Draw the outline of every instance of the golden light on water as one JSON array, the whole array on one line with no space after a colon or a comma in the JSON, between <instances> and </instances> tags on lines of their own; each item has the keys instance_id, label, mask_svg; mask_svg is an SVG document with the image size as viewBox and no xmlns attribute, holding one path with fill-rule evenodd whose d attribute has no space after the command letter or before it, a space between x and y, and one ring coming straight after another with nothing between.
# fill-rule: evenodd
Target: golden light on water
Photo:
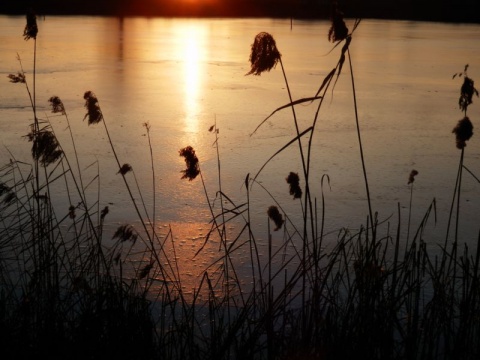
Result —
<instances>
[{"instance_id":1,"label":"golden light on water","mask_svg":"<svg viewBox=\"0 0 480 360\"><path fill-rule=\"evenodd\" d=\"M207 56L205 43L208 37L207 29L197 22L185 24L178 29L177 38L178 49L183 66L183 89L185 112L185 127L186 131L196 133L198 130L198 118L201 112L201 108L200 104L202 95L201 92L203 81L204 61Z\"/></svg>"}]
</instances>

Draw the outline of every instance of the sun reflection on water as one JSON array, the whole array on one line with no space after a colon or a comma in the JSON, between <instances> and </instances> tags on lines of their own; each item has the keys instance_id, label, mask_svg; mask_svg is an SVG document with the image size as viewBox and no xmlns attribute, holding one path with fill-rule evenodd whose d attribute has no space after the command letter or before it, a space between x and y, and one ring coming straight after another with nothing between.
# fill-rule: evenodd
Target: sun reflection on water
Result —
<instances>
[{"instance_id":1,"label":"sun reflection on water","mask_svg":"<svg viewBox=\"0 0 480 360\"><path fill-rule=\"evenodd\" d=\"M178 29L177 39L178 49L183 66L183 76L185 116L185 131L196 133L198 130L198 118L201 112L200 102L201 100L201 88L203 80L204 61L207 56L205 43L208 37L207 28L196 22L186 24Z\"/></svg>"}]
</instances>

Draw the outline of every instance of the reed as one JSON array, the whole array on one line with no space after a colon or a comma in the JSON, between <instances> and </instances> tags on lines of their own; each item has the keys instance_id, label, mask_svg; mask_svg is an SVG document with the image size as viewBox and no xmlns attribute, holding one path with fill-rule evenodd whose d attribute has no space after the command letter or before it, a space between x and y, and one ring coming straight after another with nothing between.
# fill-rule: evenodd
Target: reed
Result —
<instances>
[{"instance_id":1,"label":"reed","mask_svg":"<svg viewBox=\"0 0 480 360\"><path fill-rule=\"evenodd\" d=\"M437 222L436 199L426 208L415 229L412 225L416 169L409 174L410 201L406 226L398 203L397 220L383 220L373 211L358 114L351 48L360 20L354 20L350 31L338 7L334 7L328 38L340 54L313 96L294 100L278 46L271 34L262 32L255 38L250 57L252 75L260 75L280 64L288 95L288 102L272 111L251 134L255 135L266 121L285 109L291 110L295 130L288 142L269 157L252 178L246 174L243 201L223 192L221 160L222 139L216 122L210 129L217 157L218 188L212 198L203 177L200 156L188 145L178 151L186 163L178 180L200 182L211 216L210 229L196 255L200 255L210 243L219 245L217 259L205 268L192 294L185 293L175 245L175 228L162 235L157 230L156 178L149 124L145 124L152 172L151 195L140 189L133 167L120 160L96 95L90 91L85 92L86 119L91 126L103 125L126 194L141 224L138 230L131 224L121 224L109 239L105 230L110 208L102 203L99 171L90 178L81 164L82 157L71 131L74 163L54 135L55 117L63 117L69 123L65 104L56 96L48 97L53 115L42 120L36 116L35 70L30 80L23 69L9 76L10 81L25 86L35 120L27 137L32 146L32 164L13 159L0 168L0 344L7 359L45 356L50 358L191 359L323 359L363 358L378 359L476 359L480 354L480 288L479 283L480 233L475 250L459 241L463 169L478 179L464 164L465 148L474 131L466 112L478 92L466 70L455 75L463 78L459 105L464 115L453 131L461 154L445 238L439 254L424 241L430 225ZM313 183L311 165L314 161L312 147L315 130L320 125L322 105L341 75L346 61L349 67L356 127L366 193L366 221L357 229L328 229L324 220L329 207L325 191L331 179L326 173L319 184ZM269 162L291 146L298 146L302 172L287 172L281 182L298 207L284 206L257 178L268 169ZM252 188L258 189L271 200L271 206L265 210L267 255L262 257L260 238L252 222ZM25 39L32 40L35 65L38 30L34 14L28 14ZM312 121L302 130L294 108L300 104L312 107ZM236 257L244 253L249 260L249 273L240 276ZM58 194L68 200L64 207L56 208L51 198ZM455 219L453 244L449 244L451 222ZM302 217L299 224L291 216L300 208ZM282 234L283 243L275 244L272 235ZM154 199L151 210L146 205L147 195ZM312 189L321 188L319 200Z\"/></svg>"}]
</instances>

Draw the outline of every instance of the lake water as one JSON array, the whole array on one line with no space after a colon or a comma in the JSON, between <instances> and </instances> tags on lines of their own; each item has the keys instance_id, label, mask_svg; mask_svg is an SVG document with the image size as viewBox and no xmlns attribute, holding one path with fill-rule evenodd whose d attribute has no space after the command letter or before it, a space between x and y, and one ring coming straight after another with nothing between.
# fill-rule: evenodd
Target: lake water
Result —
<instances>
[{"instance_id":1,"label":"lake water","mask_svg":"<svg viewBox=\"0 0 480 360\"><path fill-rule=\"evenodd\" d=\"M37 45L37 103L40 117L49 118L68 156L74 156L65 118L51 116L47 100L55 94L65 103L83 168L98 160L101 178L101 207L109 205L109 226L111 230L126 222L138 224L102 126L86 125L83 95L88 89L96 93L121 162L132 165L149 210L152 205L152 174L148 141L143 123L150 123L156 180L156 224L164 234L170 225L178 245L178 256L190 259L203 242L211 218L200 179L191 182L180 179L184 163L177 151L190 144L196 151L211 201L218 190L218 166L214 135L207 130L215 123L218 127L222 190L238 205L246 201L245 178L248 173L252 178L269 157L293 138L295 134L291 111L280 111L251 136L257 125L276 108L289 102L280 66L260 76L248 76L250 47L256 34L262 31L270 32L276 39L294 99L313 96L328 73L337 63L340 50L327 41L329 23L324 21L296 21L265 19L191 19L76 17L52 17L40 18ZM419 171L414 186L412 227L416 229L425 211L435 197L437 208L437 225L430 228L424 239L431 244L442 244L460 156L452 130L462 115L457 105L461 80L451 77L469 64L468 75L475 80L480 78L480 25L395 21L363 20L353 36L351 51L365 159L374 211L378 211L380 220L390 218L394 229L397 222L397 203L401 205L402 224L406 225L410 195L408 176L412 168ZM326 206L325 221L333 243L340 228L356 229L365 222L368 212L356 130L349 68L345 66L339 81L322 106L313 142L312 186L320 202L322 175L328 174L331 187L324 186ZM23 41L24 18L0 16L0 126L1 140L0 161L5 164L11 157L6 148L20 161L30 162L28 142L21 137L29 131L32 115L25 86L8 83L7 75L19 71L18 53L30 82L33 62L33 41ZM271 193L295 224L301 220L300 202L292 200L285 179L290 171L303 174L296 144L274 158L257 178ZM461 202L461 240L476 245L480 214L480 184L471 176L465 173ZM264 244L267 237L267 207L275 203L259 185L251 191L252 222L258 241ZM480 143L475 131L466 148L465 166L480 177ZM297 111L301 129L307 128L313 120L316 106L299 105ZM214 245L209 256L187 266L186 274L193 277L216 257ZM480 99L476 98L467 112L476 127L480 118ZM85 171L87 177L95 177L96 166ZM281 241L283 234L276 231L273 241ZM62 207L65 199L56 199Z\"/></svg>"}]
</instances>

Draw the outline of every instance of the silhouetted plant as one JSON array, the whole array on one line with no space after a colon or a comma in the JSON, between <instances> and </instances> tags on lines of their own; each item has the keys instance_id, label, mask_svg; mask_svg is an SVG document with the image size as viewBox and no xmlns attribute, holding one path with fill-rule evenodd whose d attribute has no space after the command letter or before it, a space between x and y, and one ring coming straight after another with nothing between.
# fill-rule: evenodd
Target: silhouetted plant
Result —
<instances>
[{"instance_id":1,"label":"silhouetted plant","mask_svg":"<svg viewBox=\"0 0 480 360\"><path fill-rule=\"evenodd\" d=\"M330 18L331 22L331 26L328 33L328 37L329 41L334 42L342 41L346 39L348 35L348 29L345 23L344 18L344 14L340 10L336 1L332 1L332 6Z\"/></svg>"},{"instance_id":2,"label":"silhouetted plant","mask_svg":"<svg viewBox=\"0 0 480 360\"><path fill-rule=\"evenodd\" d=\"M183 174L182 179L187 179L190 181L194 180L200 172L199 165L199 161L195 153L195 151L191 146L187 146L179 151L179 155L183 157L185 161L186 165L186 169L181 171Z\"/></svg>"},{"instance_id":3,"label":"silhouetted plant","mask_svg":"<svg viewBox=\"0 0 480 360\"><path fill-rule=\"evenodd\" d=\"M300 180L298 174L293 172L290 172L286 179L286 180L289 185L289 189L290 195L294 195L294 199L301 198L302 196L302 190L300 186Z\"/></svg>"},{"instance_id":4,"label":"silhouetted plant","mask_svg":"<svg viewBox=\"0 0 480 360\"><path fill-rule=\"evenodd\" d=\"M473 135L473 125L469 118L466 115L463 119L459 120L457 124L452 131L452 133L454 133L456 137L456 147L459 149L463 149L466 145L466 141L468 141Z\"/></svg>"},{"instance_id":5,"label":"silhouetted plant","mask_svg":"<svg viewBox=\"0 0 480 360\"><path fill-rule=\"evenodd\" d=\"M36 39L38 33L38 29L36 16L35 12L31 9L27 12L26 18L27 22L24 31L24 39L27 40L32 39L30 38Z\"/></svg>"},{"instance_id":6,"label":"silhouetted plant","mask_svg":"<svg viewBox=\"0 0 480 360\"><path fill-rule=\"evenodd\" d=\"M467 72L469 66L467 63L464 68L463 72L453 74L453 79L457 76L462 77L462 75L464 80L460 90L459 105L460 109L466 113L468 107L473 101L473 95L479 96L479 92L474 86L474 81L468 77Z\"/></svg>"},{"instance_id":7,"label":"silhouetted plant","mask_svg":"<svg viewBox=\"0 0 480 360\"><path fill-rule=\"evenodd\" d=\"M19 72L16 74L9 74L8 77L12 83L24 83L26 82L25 75L24 73Z\"/></svg>"},{"instance_id":8,"label":"silhouetted plant","mask_svg":"<svg viewBox=\"0 0 480 360\"><path fill-rule=\"evenodd\" d=\"M92 91L88 91L84 93L85 105L86 110L87 108L87 113L84 118L84 119L88 118L88 125L96 124L103 120L103 116L99 105L98 100L94 93Z\"/></svg>"},{"instance_id":9,"label":"silhouetted plant","mask_svg":"<svg viewBox=\"0 0 480 360\"><path fill-rule=\"evenodd\" d=\"M257 34L251 47L250 60L251 66L251 70L245 75L261 75L264 71L269 71L276 66L276 64L280 61L281 55L277 48L276 43L272 35L266 32L262 32Z\"/></svg>"},{"instance_id":10,"label":"silhouetted plant","mask_svg":"<svg viewBox=\"0 0 480 360\"><path fill-rule=\"evenodd\" d=\"M281 214L276 206L270 206L267 211L267 213L270 219L274 222L276 227L275 226L274 231L277 231L282 228L284 221L282 214Z\"/></svg>"}]
</instances>

